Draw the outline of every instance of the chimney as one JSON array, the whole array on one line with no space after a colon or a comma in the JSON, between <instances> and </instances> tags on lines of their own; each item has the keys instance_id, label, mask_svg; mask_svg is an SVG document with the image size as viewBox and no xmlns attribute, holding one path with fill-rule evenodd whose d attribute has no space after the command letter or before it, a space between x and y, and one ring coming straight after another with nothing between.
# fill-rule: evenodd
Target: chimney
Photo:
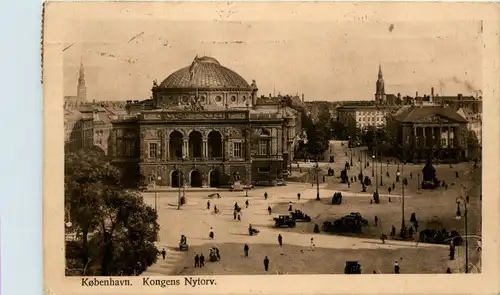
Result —
<instances>
[{"instance_id":1,"label":"chimney","mask_svg":"<svg viewBox=\"0 0 500 295\"><path fill-rule=\"evenodd\" d=\"M431 87L431 98L434 98L434 87Z\"/></svg>"},{"instance_id":2,"label":"chimney","mask_svg":"<svg viewBox=\"0 0 500 295\"><path fill-rule=\"evenodd\" d=\"M305 100L305 97L303 92L302 94L302 102L306 101Z\"/></svg>"},{"instance_id":3,"label":"chimney","mask_svg":"<svg viewBox=\"0 0 500 295\"><path fill-rule=\"evenodd\" d=\"M416 91L416 93L415 97L418 97L418 91Z\"/></svg>"}]
</instances>

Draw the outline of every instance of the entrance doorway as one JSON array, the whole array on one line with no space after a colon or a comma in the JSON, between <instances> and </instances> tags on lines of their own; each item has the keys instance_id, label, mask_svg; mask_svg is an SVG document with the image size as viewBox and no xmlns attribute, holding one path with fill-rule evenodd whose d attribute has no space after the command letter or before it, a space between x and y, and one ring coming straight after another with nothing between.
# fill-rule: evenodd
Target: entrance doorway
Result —
<instances>
[{"instance_id":1,"label":"entrance doorway","mask_svg":"<svg viewBox=\"0 0 500 295\"><path fill-rule=\"evenodd\" d=\"M190 186L193 187L202 187L202 177L201 173L197 170L193 170L192 172L191 170Z\"/></svg>"},{"instance_id":2,"label":"entrance doorway","mask_svg":"<svg viewBox=\"0 0 500 295\"><path fill-rule=\"evenodd\" d=\"M183 181L182 172L180 172L176 170L174 170L171 175L171 187L179 187L183 185Z\"/></svg>"},{"instance_id":3,"label":"entrance doorway","mask_svg":"<svg viewBox=\"0 0 500 295\"><path fill-rule=\"evenodd\" d=\"M220 175L218 170L214 170L210 171L209 180L210 178L210 187L219 187L220 183L219 178Z\"/></svg>"}]
</instances>

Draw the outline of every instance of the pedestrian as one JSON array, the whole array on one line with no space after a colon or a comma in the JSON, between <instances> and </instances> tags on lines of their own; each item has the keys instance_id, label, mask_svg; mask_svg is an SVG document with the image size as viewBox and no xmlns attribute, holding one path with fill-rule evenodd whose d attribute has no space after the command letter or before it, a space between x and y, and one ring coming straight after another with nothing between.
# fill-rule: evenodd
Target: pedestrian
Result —
<instances>
[{"instance_id":1,"label":"pedestrian","mask_svg":"<svg viewBox=\"0 0 500 295\"><path fill-rule=\"evenodd\" d=\"M265 192L264 195L265 200L267 200L268 196L267 192Z\"/></svg>"},{"instance_id":2,"label":"pedestrian","mask_svg":"<svg viewBox=\"0 0 500 295\"><path fill-rule=\"evenodd\" d=\"M469 199L470 200L468 195L467 197L466 195L466 202L469 203Z\"/></svg>"},{"instance_id":3,"label":"pedestrian","mask_svg":"<svg viewBox=\"0 0 500 295\"><path fill-rule=\"evenodd\" d=\"M396 232L396 227L395 229L394 225L392 225L391 228L390 236L393 237L394 237Z\"/></svg>"},{"instance_id":4,"label":"pedestrian","mask_svg":"<svg viewBox=\"0 0 500 295\"><path fill-rule=\"evenodd\" d=\"M211 206L209 199L207 202L207 210L210 210L210 204Z\"/></svg>"},{"instance_id":5,"label":"pedestrian","mask_svg":"<svg viewBox=\"0 0 500 295\"><path fill-rule=\"evenodd\" d=\"M379 219L378 216L375 216L374 220L375 224L376 227L378 224Z\"/></svg>"},{"instance_id":6,"label":"pedestrian","mask_svg":"<svg viewBox=\"0 0 500 295\"><path fill-rule=\"evenodd\" d=\"M237 210L234 210L233 213L233 217L235 221L237 218Z\"/></svg>"},{"instance_id":7,"label":"pedestrian","mask_svg":"<svg viewBox=\"0 0 500 295\"><path fill-rule=\"evenodd\" d=\"M293 211L292 206L290 203L288 210L289 212Z\"/></svg>"},{"instance_id":8,"label":"pedestrian","mask_svg":"<svg viewBox=\"0 0 500 295\"><path fill-rule=\"evenodd\" d=\"M164 247L161 252L161 254L164 261L166 257L166 251Z\"/></svg>"},{"instance_id":9,"label":"pedestrian","mask_svg":"<svg viewBox=\"0 0 500 295\"><path fill-rule=\"evenodd\" d=\"M246 208L248 208L249 204L248 200L245 201Z\"/></svg>"},{"instance_id":10,"label":"pedestrian","mask_svg":"<svg viewBox=\"0 0 500 295\"><path fill-rule=\"evenodd\" d=\"M450 260L454 260L455 256L455 248L454 246L450 246L449 255Z\"/></svg>"},{"instance_id":11,"label":"pedestrian","mask_svg":"<svg viewBox=\"0 0 500 295\"><path fill-rule=\"evenodd\" d=\"M457 180L459 177L459 173L457 170L455 173Z\"/></svg>"},{"instance_id":12,"label":"pedestrian","mask_svg":"<svg viewBox=\"0 0 500 295\"><path fill-rule=\"evenodd\" d=\"M350 180L351 184L353 181L353 177L351 175Z\"/></svg>"},{"instance_id":13,"label":"pedestrian","mask_svg":"<svg viewBox=\"0 0 500 295\"><path fill-rule=\"evenodd\" d=\"M385 244L385 241L387 238L386 234L382 233L380 238L383 244Z\"/></svg>"},{"instance_id":14,"label":"pedestrian","mask_svg":"<svg viewBox=\"0 0 500 295\"><path fill-rule=\"evenodd\" d=\"M354 177L354 182L358 181L357 180L357 177L355 175Z\"/></svg>"},{"instance_id":15,"label":"pedestrian","mask_svg":"<svg viewBox=\"0 0 500 295\"><path fill-rule=\"evenodd\" d=\"M350 188L350 183L351 182L347 181L348 188Z\"/></svg>"},{"instance_id":16,"label":"pedestrian","mask_svg":"<svg viewBox=\"0 0 500 295\"><path fill-rule=\"evenodd\" d=\"M412 180L412 172L410 172L410 177Z\"/></svg>"},{"instance_id":17,"label":"pedestrian","mask_svg":"<svg viewBox=\"0 0 500 295\"><path fill-rule=\"evenodd\" d=\"M281 248L282 246L282 241L283 243L282 238L281 234L280 233L278 236L278 241Z\"/></svg>"},{"instance_id":18,"label":"pedestrian","mask_svg":"<svg viewBox=\"0 0 500 295\"><path fill-rule=\"evenodd\" d=\"M391 197L388 197L388 201L390 204L391 200Z\"/></svg>"},{"instance_id":19,"label":"pedestrian","mask_svg":"<svg viewBox=\"0 0 500 295\"><path fill-rule=\"evenodd\" d=\"M301 195L300 193L297 193L297 197L298 201L300 201Z\"/></svg>"},{"instance_id":20,"label":"pedestrian","mask_svg":"<svg viewBox=\"0 0 500 295\"><path fill-rule=\"evenodd\" d=\"M239 208L239 206L237 202L236 201L234 205L234 209L236 212Z\"/></svg>"},{"instance_id":21,"label":"pedestrian","mask_svg":"<svg viewBox=\"0 0 500 295\"><path fill-rule=\"evenodd\" d=\"M244 253L245 257L248 257L249 255L249 247L246 243L244 246Z\"/></svg>"},{"instance_id":22,"label":"pedestrian","mask_svg":"<svg viewBox=\"0 0 500 295\"><path fill-rule=\"evenodd\" d=\"M217 205L214 205L214 212L215 214L219 213L219 209L218 209Z\"/></svg>"},{"instance_id":23,"label":"pedestrian","mask_svg":"<svg viewBox=\"0 0 500 295\"><path fill-rule=\"evenodd\" d=\"M199 256L197 253L194 258L195 263L194 268L200 267Z\"/></svg>"},{"instance_id":24,"label":"pedestrian","mask_svg":"<svg viewBox=\"0 0 500 295\"><path fill-rule=\"evenodd\" d=\"M272 209L269 205L268 208L269 209L267 209L269 213L270 216L272 213Z\"/></svg>"},{"instance_id":25,"label":"pedestrian","mask_svg":"<svg viewBox=\"0 0 500 295\"><path fill-rule=\"evenodd\" d=\"M392 190L396 189L395 188L395 183L393 182L392 186Z\"/></svg>"},{"instance_id":26,"label":"pedestrian","mask_svg":"<svg viewBox=\"0 0 500 295\"><path fill-rule=\"evenodd\" d=\"M212 226L210 229L209 237L210 239L214 239L214 234Z\"/></svg>"},{"instance_id":27,"label":"pedestrian","mask_svg":"<svg viewBox=\"0 0 500 295\"><path fill-rule=\"evenodd\" d=\"M397 260L396 262L395 260L394 265L394 272L395 274L399 274L400 272L400 267Z\"/></svg>"},{"instance_id":28,"label":"pedestrian","mask_svg":"<svg viewBox=\"0 0 500 295\"><path fill-rule=\"evenodd\" d=\"M413 232L413 227L410 226L409 231L408 229L409 238L412 238L414 231Z\"/></svg>"},{"instance_id":29,"label":"pedestrian","mask_svg":"<svg viewBox=\"0 0 500 295\"><path fill-rule=\"evenodd\" d=\"M325 176L322 177L323 183L327 182L326 181L326 180Z\"/></svg>"},{"instance_id":30,"label":"pedestrian","mask_svg":"<svg viewBox=\"0 0 500 295\"><path fill-rule=\"evenodd\" d=\"M452 273L450 268L448 267L446 271L447 274L451 274Z\"/></svg>"},{"instance_id":31,"label":"pedestrian","mask_svg":"<svg viewBox=\"0 0 500 295\"><path fill-rule=\"evenodd\" d=\"M204 263L205 259L204 255L201 253L200 258L199 256L200 268L203 267L204 267Z\"/></svg>"},{"instance_id":32,"label":"pedestrian","mask_svg":"<svg viewBox=\"0 0 500 295\"><path fill-rule=\"evenodd\" d=\"M310 250L313 251L315 250L315 246L313 238L311 238L310 243Z\"/></svg>"},{"instance_id":33,"label":"pedestrian","mask_svg":"<svg viewBox=\"0 0 500 295\"><path fill-rule=\"evenodd\" d=\"M269 260L267 256L266 255L263 261L264 265L265 272L266 271L268 271L269 265Z\"/></svg>"},{"instance_id":34,"label":"pedestrian","mask_svg":"<svg viewBox=\"0 0 500 295\"><path fill-rule=\"evenodd\" d=\"M416 221L416 214L414 211L412 214L411 212L410 222L415 223Z\"/></svg>"},{"instance_id":35,"label":"pedestrian","mask_svg":"<svg viewBox=\"0 0 500 295\"><path fill-rule=\"evenodd\" d=\"M241 221L241 213L237 213L237 219L240 223Z\"/></svg>"}]
</instances>

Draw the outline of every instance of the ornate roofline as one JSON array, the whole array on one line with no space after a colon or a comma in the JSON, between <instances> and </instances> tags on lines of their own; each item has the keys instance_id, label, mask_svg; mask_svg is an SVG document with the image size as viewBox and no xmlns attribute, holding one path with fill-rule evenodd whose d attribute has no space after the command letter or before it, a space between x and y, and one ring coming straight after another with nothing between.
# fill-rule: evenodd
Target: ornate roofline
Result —
<instances>
[{"instance_id":1,"label":"ornate roofline","mask_svg":"<svg viewBox=\"0 0 500 295\"><path fill-rule=\"evenodd\" d=\"M255 90L257 90L250 87L246 88L247 87L235 88L213 87L202 87L204 88L196 87L174 88L164 88L160 86L159 86L152 89L153 93L162 92L179 92L183 93L200 92L204 92L226 91L224 92L233 91L240 91L251 92Z\"/></svg>"}]
</instances>

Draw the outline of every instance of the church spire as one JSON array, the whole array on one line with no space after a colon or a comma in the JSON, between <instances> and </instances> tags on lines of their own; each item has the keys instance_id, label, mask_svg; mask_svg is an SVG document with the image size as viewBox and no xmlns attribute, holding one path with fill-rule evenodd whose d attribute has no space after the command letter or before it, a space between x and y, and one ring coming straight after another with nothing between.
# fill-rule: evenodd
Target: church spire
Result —
<instances>
[{"instance_id":1,"label":"church spire","mask_svg":"<svg viewBox=\"0 0 500 295\"><path fill-rule=\"evenodd\" d=\"M77 95L80 101L86 101L86 87L85 83L84 68L83 61L81 58L81 62L80 64L78 82L77 91Z\"/></svg>"},{"instance_id":2,"label":"church spire","mask_svg":"<svg viewBox=\"0 0 500 295\"><path fill-rule=\"evenodd\" d=\"M376 83L375 102L376 100L377 104L381 104L384 103L385 99L385 90L383 77L382 70L380 62L379 65L378 78Z\"/></svg>"},{"instance_id":3,"label":"church spire","mask_svg":"<svg viewBox=\"0 0 500 295\"><path fill-rule=\"evenodd\" d=\"M383 81L383 77L381 65L379 62L379 66L378 79L382 79Z\"/></svg>"}]
</instances>

